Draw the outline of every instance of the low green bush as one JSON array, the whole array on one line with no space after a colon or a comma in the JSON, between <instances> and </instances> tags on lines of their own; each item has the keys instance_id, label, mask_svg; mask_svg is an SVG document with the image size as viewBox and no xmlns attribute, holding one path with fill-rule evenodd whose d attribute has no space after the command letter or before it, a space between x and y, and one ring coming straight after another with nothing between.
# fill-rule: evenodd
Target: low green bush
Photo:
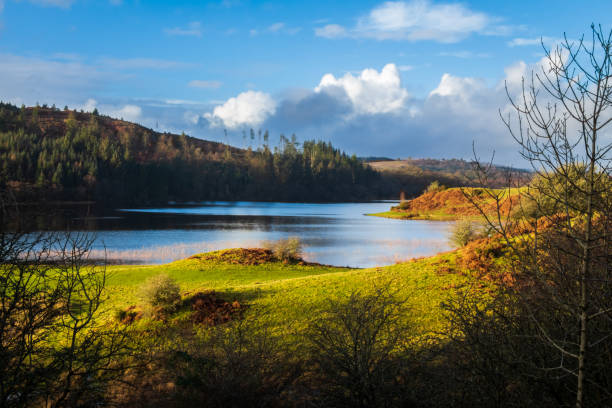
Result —
<instances>
[{"instance_id":1,"label":"low green bush","mask_svg":"<svg viewBox=\"0 0 612 408\"><path fill-rule=\"evenodd\" d=\"M474 240L484 237L486 234L485 228L479 223L469 219L465 219L456 221L449 234L449 239L450 243L457 247L462 247Z\"/></svg>"},{"instance_id":2,"label":"low green bush","mask_svg":"<svg viewBox=\"0 0 612 408\"><path fill-rule=\"evenodd\" d=\"M155 308L160 308L166 311L170 311L176 309L181 299L179 286L174 279L164 274L151 277L147 280L141 290L141 296L148 305Z\"/></svg>"},{"instance_id":3,"label":"low green bush","mask_svg":"<svg viewBox=\"0 0 612 408\"><path fill-rule=\"evenodd\" d=\"M426 193L437 192L442 191L447 189L447 187L441 184L436 180L429 184L425 191L423 192Z\"/></svg>"}]
</instances>

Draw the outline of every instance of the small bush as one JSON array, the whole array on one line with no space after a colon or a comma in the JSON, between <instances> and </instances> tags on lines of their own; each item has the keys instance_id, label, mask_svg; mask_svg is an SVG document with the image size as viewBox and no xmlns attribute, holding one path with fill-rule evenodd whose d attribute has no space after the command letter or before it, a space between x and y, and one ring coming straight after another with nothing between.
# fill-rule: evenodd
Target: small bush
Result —
<instances>
[{"instance_id":1,"label":"small bush","mask_svg":"<svg viewBox=\"0 0 612 408\"><path fill-rule=\"evenodd\" d=\"M410 201L404 201L399 204L398 208L404 210L410 208Z\"/></svg>"},{"instance_id":2,"label":"small bush","mask_svg":"<svg viewBox=\"0 0 612 408\"><path fill-rule=\"evenodd\" d=\"M265 245L266 248L271 250L277 259L286 262L300 260L303 252L303 245L300 239L296 237L290 237L290 238L278 240L279 241L267 242Z\"/></svg>"},{"instance_id":3,"label":"small bush","mask_svg":"<svg viewBox=\"0 0 612 408\"><path fill-rule=\"evenodd\" d=\"M155 308L160 308L166 311L174 310L178 305L181 299L180 292L180 288L176 281L167 275L162 274L153 277L147 280L142 288L141 295L147 304Z\"/></svg>"},{"instance_id":4,"label":"small bush","mask_svg":"<svg viewBox=\"0 0 612 408\"><path fill-rule=\"evenodd\" d=\"M442 191L447 189L447 187L441 184L436 180L429 184L430 185L426 188L425 193L437 192Z\"/></svg>"},{"instance_id":5,"label":"small bush","mask_svg":"<svg viewBox=\"0 0 612 408\"><path fill-rule=\"evenodd\" d=\"M481 225L474 221L468 219L464 219L456 222L450 232L449 237L449 241L454 245L458 247L462 247L466 245L470 242L477 239L484 237L485 233L484 229Z\"/></svg>"}]
</instances>

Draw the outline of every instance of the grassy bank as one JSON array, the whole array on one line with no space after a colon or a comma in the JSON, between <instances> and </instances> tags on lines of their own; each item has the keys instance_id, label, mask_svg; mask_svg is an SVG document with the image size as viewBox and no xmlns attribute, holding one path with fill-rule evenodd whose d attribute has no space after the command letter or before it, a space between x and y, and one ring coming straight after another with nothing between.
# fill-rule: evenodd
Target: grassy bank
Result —
<instances>
[{"instance_id":1,"label":"grassy bank","mask_svg":"<svg viewBox=\"0 0 612 408\"><path fill-rule=\"evenodd\" d=\"M167 274L179 283L184 300L197 292L215 291L220 297L229 302L237 301L248 306L246 318L252 319L265 318L281 334L300 331L313 317L317 317L327 307L329 298L343 297L355 290L367 290L373 287L389 287L397 293L398 298L406 299L418 331L424 333L443 329L440 303L447 299L455 290L468 280L464 275L450 272L447 266L454 264L455 255L451 253L389 266L365 269L352 269L305 263L284 263L271 259L254 265L250 259L241 257L240 250L225 250L193 256L187 259L163 265L143 266L110 266L107 271L109 275L107 288L109 297L107 304L109 310L123 309L133 306L139 309L143 307L143 301L139 295L140 288L148 278L161 274ZM440 268L441 263L446 266L442 272ZM261 310L267 311L262 316ZM175 319L181 320L180 314Z\"/></svg>"}]
</instances>

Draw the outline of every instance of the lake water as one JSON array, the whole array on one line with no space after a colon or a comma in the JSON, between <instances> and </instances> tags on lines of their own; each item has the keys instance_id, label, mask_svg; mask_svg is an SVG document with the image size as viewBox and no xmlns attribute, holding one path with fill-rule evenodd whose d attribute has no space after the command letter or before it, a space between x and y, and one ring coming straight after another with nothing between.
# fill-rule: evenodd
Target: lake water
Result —
<instances>
[{"instance_id":1,"label":"lake water","mask_svg":"<svg viewBox=\"0 0 612 408\"><path fill-rule=\"evenodd\" d=\"M300 238L305 246L304 258L309 261L341 266L364 267L381 266L412 258L430 255L450 249L446 238L451 222L408 220L398 220L367 216L365 214L385 211L395 203L386 202L321 204L299 203L231 202L210 202L191 206L170 206L162 208L118 209L97 217L75 217L71 220L72 228L94 231L97 237L93 257L102 257L105 249L107 258L112 262L137 263L162 263L184 258L196 253L226 248L261 246L262 242L295 236Z\"/></svg>"}]
</instances>

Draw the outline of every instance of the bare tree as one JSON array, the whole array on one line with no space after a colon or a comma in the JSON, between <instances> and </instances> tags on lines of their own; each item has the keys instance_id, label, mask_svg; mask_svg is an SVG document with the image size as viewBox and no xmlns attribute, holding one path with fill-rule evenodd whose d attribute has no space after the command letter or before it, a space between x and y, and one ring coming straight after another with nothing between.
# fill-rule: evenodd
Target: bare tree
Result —
<instances>
[{"instance_id":1,"label":"bare tree","mask_svg":"<svg viewBox=\"0 0 612 408\"><path fill-rule=\"evenodd\" d=\"M321 381L316 388L322 395L322 406L388 407L408 405L407 396L400 380L408 364L412 362L403 343L410 334L410 325L407 319L408 310L404 301L398 299L396 294L385 288L376 288L364 294L354 290L346 299L336 300L329 300L329 305L325 313L314 321L306 332L306 341L309 345L312 362Z\"/></svg>"},{"instance_id":2,"label":"bare tree","mask_svg":"<svg viewBox=\"0 0 612 408\"><path fill-rule=\"evenodd\" d=\"M571 41L567 38L553 49L544 48L546 57L542 66L527 79L523 78L521 95L516 99L506 85L513 112L500 115L519 147L521 156L530 163L535 173L535 180L516 194L516 190L487 191L498 207L493 217L480 206L481 212L488 222L504 239L516 257L515 274L518 280L510 291L521 298L521 310L529 315L534 330L532 334L557 354L555 363L540 369L558 372L559 378L573 378L576 408L584 407L591 396L597 395L609 402L612 398L609 369L612 340L612 286L610 265L611 201L612 182L611 177L612 69L612 31L605 33L602 28L592 25L592 38ZM486 183L488 167L478 164L481 182ZM465 194L478 206L477 200L466 189Z\"/></svg>"},{"instance_id":3,"label":"bare tree","mask_svg":"<svg viewBox=\"0 0 612 408\"><path fill-rule=\"evenodd\" d=\"M0 407L17 407L37 405L52 407L75 406L87 401L103 402L106 386L121 375L129 354L128 332L125 328L104 322L100 317L107 272L103 266L91 264L87 255L93 241L87 234L29 233L1 230L0 235ZM0 219L2 227L17 217L15 205L6 205L6 200L2 200Z\"/></svg>"}]
</instances>

